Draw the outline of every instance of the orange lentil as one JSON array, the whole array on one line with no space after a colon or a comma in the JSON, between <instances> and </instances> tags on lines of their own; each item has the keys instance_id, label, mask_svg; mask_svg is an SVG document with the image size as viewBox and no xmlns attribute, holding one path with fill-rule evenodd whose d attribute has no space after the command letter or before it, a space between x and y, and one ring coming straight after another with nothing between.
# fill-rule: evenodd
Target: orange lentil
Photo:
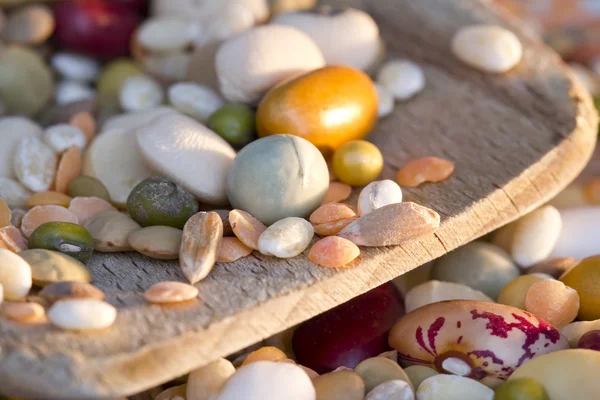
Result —
<instances>
[{"instance_id":1,"label":"orange lentil","mask_svg":"<svg viewBox=\"0 0 600 400\"><path fill-rule=\"evenodd\" d=\"M88 145L90 142L96 134L96 122L93 116L88 112L79 112L72 116L69 122L69 124L79 128L83 131L86 136Z\"/></svg>"},{"instance_id":2,"label":"orange lentil","mask_svg":"<svg viewBox=\"0 0 600 400\"><path fill-rule=\"evenodd\" d=\"M349 218L331 222L314 225L315 233L320 236L330 236L335 235L348 225L353 222L358 218L353 216L353 218Z\"/></svg>"},{"instance_id":3,"label":"orange lentil","mask_svg":"<svg viewBox=\"0 0 600 400\"><path fill-rule=\"evenodd\" d=\"M239 259L247 256L251 254L252 249L243 244L237 237L223 237L219 245L216 261L219 262L233 262Z\"/></svg>"},{"instance_id":4,"label":"orange lentil","mask_svg":"<svg viewBox=\"0 0 600 400\"><path fill-rule=\"evenodd\" d=\"M525 309L535 315L541 318L560 329L575 319L579 310L580 302L579 296L576 290L557 280L549 279L542 279L529 287L525 301Z\"/></svg>"},{"instance_id":5,"label":"orange lentil","mask_svg":"<svg viewBox=\"0 0 600 400\"><path fill-rule=\"evenodd\" d=\"M258 240L261 234L266 230L266 226L256 218L244 211L235 209L229 212L229 221L236 237L246 246L254 250L258 250Z\"/></svg>"},{"instance_id":6,"label":"orange lentil","mask_svg":"<svg viewBox=\"0 0 600 400\"><path fill-rule=\"evenodd\" d=\"M53 221L68 222L77 224L78 220L76 216L65 208L57 205L39 205L41 206L36 206L27 212L24 216L22 220L21 230L26 237L29 237L35 229L44 223Z\"/></svg>"},{"instance_id":7,"label":"orange lentil","mask_svg":"<svg viewBox=\"0 0 600 400\"><path fill-rule=\"evenodd\" d=\"M27 206L31 208L40 205L58 205L64 207L68 207L72 199L71 197L63 193L55 191L49 191L45 192L34 193L27 200Z\"/></svg>"},{"instance_id":8,"label":"orange lentil","mask_svg":"<svg viewBox=\"0 0 600 400\"><path fill-rule=\"evenodd\" d=\"M253 362L262 361L269 361L276 362L286 360L287 358L286 354L278 348L271 346L264 346L250 353L243 362L242 365L245 365Z\"/></svg>"},{"instance_id":9,"label":"orange lentil","mask_svg":"<svg viewBox=\"0 0 600 400\"><path fill-rule=\"evenodd\" d=\"M338 268L343 267L350 263L358 257L360 253L359 249L355 244L348 240L337 236L330 236L316 242L311 249L309 255L309 259L314 263L323 267L332 268Z\"/></svg>"},{"instance_id":10,"label":"orange lentil","mask_svg":"<svg viewBox=\"0 0 600 400\"><path fill-rule=\"evenodd\" d=\"M338 203L343 201L350 197L352 190L351 186L345 183L339 182L331 182L328 190L322 204L334 203Z\"/></svg>"},{"instance_id":11,"label":"orange lentil","mask_svg":"<svg viewBox=\"0 0 600 400\"><path fill-rule=\"evenodd\" d=\"M417 187L426 182L439 182L448 178L454 172L454 163L448 160L433 156L431 157L426 157L411 161L402 167L398 172L396 177L396 181L400 186L409 187Z\"/></svg>"},{"instance_id":12,"label":"orange lentil","mask_svg":"<svg viewBox=\"0 0 600 400\"><path fill-rule=\"evenodd\" d=\"M356 212L352 208L345 204L341 203L329 203L319 207L310 215L309 220L312 224L320 224L332 222L344 219L356 217Z\"/></svg>"},{"instance_id":13,"label":"orange lentil","mask_svg":"<svg viewBox=\"0 0 600 400\"><path fill-rule=\"evenodd\" d=\"M56 191L62 193L66 193L69 183L75 178L82 174L82 153L80 148L76 146L73 146L65 151L61 157L58 166L56 174L54 186Z\"/></svg>"}]
</instances>

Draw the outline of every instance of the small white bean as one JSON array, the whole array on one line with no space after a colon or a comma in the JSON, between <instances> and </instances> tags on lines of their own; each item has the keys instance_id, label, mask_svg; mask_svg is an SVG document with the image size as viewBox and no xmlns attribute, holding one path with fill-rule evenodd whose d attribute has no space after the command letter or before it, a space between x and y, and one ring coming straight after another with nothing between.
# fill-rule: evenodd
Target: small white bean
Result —
<instances>
[{"instance_id":1,"label":"small white bean","mask_svg":"<svg viewBox=\"0 0 600 400\"><path fill-rule=\"evenodd\" d=\"M398 203L402 202L402 192L400 186L392 180L383 180L381 181L374 181L363 188L359 196L358 203L358 212L360 216L365 215L375 210L390 204Z\"/></svg>"},{"instance_id":2,"label":"small white bean","mask_svg":"<svg viewBox=\"0 0 600 400\"><path fill-rule=\"evenodd\" d=\"M57 301L48 311L47 316L51 323L63 329L70 330L78 330L80 331L102 329L110 327L115 321L117 314L116 309L111 305L101 300L86 298L88 299L73 299Z\"/></svg>"},{"instance_id":3,"label":"small white bean","mask_svg":"<svg viewBox=\"0 0 600 400\"><path fill-rule=\"evenodd\" d=\"M483 71L491 73L502 73L511 69L521 62L523 54L523 47L518 37L510 31L500 26L488 25L473 25L460 28L453 37L452 42L452 51L457 58L464 63L470 66Z\"/></svg>"},{"instance_id":4,"label":"small white bean","mask_svg":"<svg viewBox=\"0 0 600 400\"><path fill-rule=\"evenodd\" d=\"M62 105L71 103L83 100L91 99L95 97L96 93L94 89L80 82L66 80L58 83L55 89L55 98L57 104Z\"/></svg>"},{"instance_id":5,"label":"small white bean","mask_svg":"<svg viewBox=\"0 0 600 400\"><path fill-rule=\"evenodd\" d=\"M161 86L153 79L146 75L137 75L127 79L123 84L120 90L120 103L122 108L126 111L131 112L147 110L157 107L162 103L164 95Z\"/></svg>"},{"instance_id":6,"label":"small white bean","mask_svg":"<svg viewBox=\"0 0 600 400\"><path fill-rule=\"evenodd\" d=\"M377 76L377 82L381 85L398 100L407 100L414 96L423 90L425 86L425 76L420 66L409 60L395 60L386 62L380 70Z\"/></svg>"},{"instance_id":7,"label":"small white bean","mask_svg":"<svg viewBox=\"0 0 600 400\"><path fill-rule=\"evenodd\" d=\"M182 82L171 85L168 90L168 95L169 101L177 110L194 118L202 122L206 122L210 116L218 109L223 106L224 101L212 88L191 82Z\"/></svg>"},{"instance_id":8,"label":"small white bean","mask_svg":"<svg viewBox=\"0 0 600 400\"><path fill-rule=\"evenodd\" d=\"M392 94L382 85L376 82L375 87L377 92L378 98L378 117L381 118L385 117L390 114L391 114L394 108L394 98Z\"/></svg>"},{"instance_id":9,"label":"small white bean","mask_svg":"<svg viewBox=\"0 0 600 400\"><path fill-rule=\"evenodd\" d=\"M600 206L590 206L588 207L565 209L560 211L562 219L562 229L555 245L549 257L571 257L581 259L593 256L599 254L598 241L598 226L600 226Z\"/></svg>"},{"instance_id":10,"label":"small white bean","mask_svg":"<svg viewBox=\"0 0 600 400\"><path fill-rule=\"evenodd\" d=\"M441 399L448 400L492 400L494 397L494 391L486 386L472 379L455 375L450 375L440 374L431 377L422 382L416 393L417 400L437 400Z\"/></svg>"},{"instance_id":11,"label":"small white bean","mask_svg":"<svg viewBox=\"0 0 600 400\"><path fill-rule=\"evenodd\" d=\"M153 17L145 20L138 30L137 39L140 45L144 48L152 52L168 52L181 50L190 45L195 31L189 22L175 18L167 17Z\"/></svg>"},{"instance_id":12,"label":"small white bean","mask_svg":"<svg viewBox=\"0 0 600 400\"><path fill-rule=\"evenodd\" d=\"M82 149L85 147L87 140L85 133L81 129L69 124L58 124L47 128L42 138L44 142L54 149L58 153L64 152L72 146L76 146Z\"/></svg>"},{"instance_id":13,"label":"small white bean","mask_svg":"<svg viewBox=\"0 0 600 400\"><path fill-rule=\"evenodd\" d=\"M267 228L261 235L258 242L259 251L266 255L273 255L280 258L288 258L297 256L307 248L314 235L314 228L308 221L302 218L292 217L288 217L276 222Z\"/></svg>"},{"instance_id":14,"label":"small white bean","mask_svg":"<svg viewBox=\"0 0 600 400\"><path fill-rule=\"evenodd\" d=\"M57 71L66 79L74 81L85 82L95 81L99 74L100 67L98 62L91 58L81 55L72 53L60 52L53 55L51 59L51 66Z\"/></svg>"}]
</instances>

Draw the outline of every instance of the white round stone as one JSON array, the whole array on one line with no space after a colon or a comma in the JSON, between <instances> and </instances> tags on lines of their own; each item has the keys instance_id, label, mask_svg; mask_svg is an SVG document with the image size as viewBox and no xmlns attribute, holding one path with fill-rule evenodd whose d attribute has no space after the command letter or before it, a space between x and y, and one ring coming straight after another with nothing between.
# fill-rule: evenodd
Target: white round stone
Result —
<instances>
[{"instance_id":1,"label":"white round stone","mask_svg":"<svg viewBox=\"0 0 600 400\"><path fill-rule=\"evenodd\" d=\"M206 122L212 114L225 104L223 100L212 88L191 82L180 82L170 86L168 90L168 96L170 104L176 109L181 112L196 119L201 122Z\"/></svg>"},{"instance_id":2,"label":"white round stone","mask_svg":"<svg viewBox=\"0 0 600 400\"><path fill-rule=\"evenodd\" d=\"M381 85L398 100L407 100L414 96L423 90L425 86L425 76L420 66L409 60L393 60L385 63L379 71L377 78L377 82Z\"/></svg>"},{"instance_id":3,"label":"white round stone","mask_svg":"<svg viewBox=\"0 0 600 400\"><path fill-rule=\"evenodd\" d=\"M57 153L61 153L73 146L76 146L82 149L86 146L87 138L85 134L81 129L69 124L58 124L47 128L42 138L44 142L54 149Z\"/></svg>"},{"instance_id":4,"label":"white round stone","mask_svg":"<svg viewBox=\"0 0 600 400\"><path fill-rule=\"evenodd\" d=\"M402 191L399 185L395 182L391 180L383 180L381 181L375 181L369 184L361 190L358 201L358 212L360 216L365 215L377 209L387 205L402 202Z\"/></svg>"},{"instance_id":5,"label":"white round stone","mask_svg":"<svg viewBox=\"0 0 600 400\"><path fill-rule=\"evenodd\" d=\"M95 299L70 299L57 301L48 311L47 316L52 324L66 330L76 330L80 331L104 329L110 327L115 321L117 314L116 309L111 305L103 301Z\"/></svg>"},{"instance_id":6,"label":"white round stone","mask_svg":"<svg viewBox=\"0 0 600 400\"><path fill-rule=\"evenodd\" d=\"M314 228L308 221L302 218L294 217L288 217L276 222L267 228L260 236L258 244L260 252L266 255L272 255L281 258L289 258L297 256L307 248L314 235Z\"/></svg>"},{"instance_id":7,"label":"white round stone","mask_svg":"<svg viewBox=\"0 0 600 400\"><path fill-rule=\"evenodd\" d=\"M502 73L511 69L520 63L523 55L523 47L518 37L510 31L502 27L493 25L473 25L460 28L453 37L452 42L452 50L455 56L461 61L470 66L486 72L495 73Z\"/></svg>"},{"instance_id":8,"label":"white round stone","mask_svg":"<svg viewBox=\"0 0 600 400\"><path fill-rule=\"evenodd\" d=\"M100 68L98 61L82 55L72 53L60 52L54 54L51 59L51 66L66 79L74 81L87 82L95 81L99 74Z\"/></svg>"},{"instance_id":9,"label":"white round stone","mask_svg":"<svg viewBox=\"0 0 600 400\"><path fill-rule=\"evenodd\" d=\"M153 109L162 103L164 96L163 91L159 83L149 76L141 74L131 77L126 80L121 87L119 96L121 107L126 111L133 112Z\"/></svg>"},{"instance_id":10,"label":"white round stone","mask_svg":"<svg viewBox=\"0 0 600 400\"><path fill-rule=\"evenodd\" d=\"M288 400L316 400L316 391L309 377L299 366L287 363L279 363L268 361L259 361L242 366L225 384L216 400Z\"/></svg>"}]
</instances>

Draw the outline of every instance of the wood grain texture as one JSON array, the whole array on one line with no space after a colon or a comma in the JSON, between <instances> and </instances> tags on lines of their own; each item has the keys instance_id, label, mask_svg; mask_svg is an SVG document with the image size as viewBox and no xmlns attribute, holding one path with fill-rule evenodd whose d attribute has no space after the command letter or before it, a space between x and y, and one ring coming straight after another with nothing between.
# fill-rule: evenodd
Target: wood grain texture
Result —
<instances>
[{"instance_id":1,"label":"wood grain texture","mask_svg":"<svg viewBox=\"0 0 600 400\"><path fill-rule=\"evenodd\" d=\"M33 398L79 399L122 396L136 393L190 371L219 356L226 355L309 318L491 231L542 204L575 178L589 158L596 140L597 117L588 94L574 81L557 56L514 22L504 19L477 0L372 0L363 2L369 12L378 20L390 57L407 57L423 65L427 79L427 89L411 101L398 104L394 113L380 122L370 139L382 149L385 159L384 178L391 178L403 163L417 157L435 155L456 161L455 174L445 182L405 191L405 199L432 207L442 215L442 227L428 238L400 247L363 249L359 264L339 272L312 266L305 255L284 261L256 254L234 263L217 265L207 279L198 284L200 300L192 304L168 307L145 304L141 293L152 284L164 280L185 280L176 262L156 261L134 253L96 254L91 262L97 286L106 292L108 300L120 309L114 328L103 332L79 335L48 327L23 327L0 321L0 393ZM502 77L484 74L460 64L449 51L449 39L460 26L482 22L496 23L510 27L523 41L525 48L524 61L514 70Z\"/></svg>"}]
</instances>

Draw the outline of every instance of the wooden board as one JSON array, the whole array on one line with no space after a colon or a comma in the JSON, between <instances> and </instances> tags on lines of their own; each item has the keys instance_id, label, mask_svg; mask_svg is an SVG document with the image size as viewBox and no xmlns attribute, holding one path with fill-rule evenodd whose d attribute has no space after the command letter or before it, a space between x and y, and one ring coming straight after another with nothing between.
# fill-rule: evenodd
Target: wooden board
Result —
<instances>
[{"instance_id":1,"label":"wooden board","mask_svg":"<svg viewBox=\"0 0 600 400\"><path fill-rule=\"evenodd\" d=\"M0 321L0 393L36 398L74 399L122 396L138 392L183 374L219 356L233 352L320 313L501 226L548 200L577 175L589 158L596 140L597 117L589 97L573 80L558 57L513 21L505 21L477 0L365 0L366 9L376 18L388 47L389 57L407 57L424 66L428 84L424 92L409 102L398 104L394 114L381 121L370 139L382 149L386 163L383 178L393 177L399 166L416 157L436 155L456 161L456 172L449 181L405 191L405 198L429 206L442 214L442 226L436 234L403 247L363 249L359 264L348 270L334 271L315 267L303 256L284 261L256 254L235 263L217 265L209 277L198 285L201 300L189 305L171 307L149 306L143 301L142 292L154 283L165 280L184 280L176 262L160 262L132 253L95 255L91 263L95 276L95 284L107 293L109 301L120 309L114 328L103 332L77 335L48 326L24 327ZM523 63L505 76L486 75L458 63L449 50L450 37L461 26L480 22L496 23L508 26L520 36L526 48Z\"/></svg>"}]
</instances>

